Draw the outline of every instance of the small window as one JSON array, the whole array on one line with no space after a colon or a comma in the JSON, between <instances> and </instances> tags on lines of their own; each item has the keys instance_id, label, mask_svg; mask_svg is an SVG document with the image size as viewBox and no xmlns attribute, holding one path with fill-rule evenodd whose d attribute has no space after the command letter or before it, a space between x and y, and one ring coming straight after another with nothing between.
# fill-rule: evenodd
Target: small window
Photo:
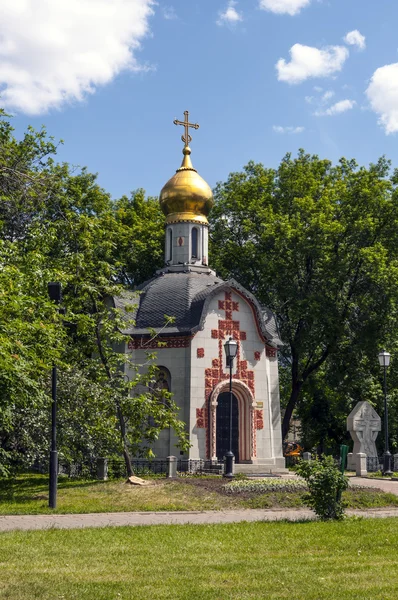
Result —
<instances>
[{"instance_id":1,"label":"small window","mask_svg":"<svg viewBox=\"0 0 398 600\"><path fill-rule=\"evenodd\" d=\"M169 228L168 233L168 260L171 261L172 261L172 232L171 228Z\"/></svg>"},{"instance_id":2,"label":"small window","mask_svg":"<svg viewBox=\"0 0 398 600\"><path fill-rule=\"evenodd\" d=\"M192 242L192 249L191 254L192 258L198 258L198 230L195 226L192 230L191 240Z\"/></svg>"}]
</instances>

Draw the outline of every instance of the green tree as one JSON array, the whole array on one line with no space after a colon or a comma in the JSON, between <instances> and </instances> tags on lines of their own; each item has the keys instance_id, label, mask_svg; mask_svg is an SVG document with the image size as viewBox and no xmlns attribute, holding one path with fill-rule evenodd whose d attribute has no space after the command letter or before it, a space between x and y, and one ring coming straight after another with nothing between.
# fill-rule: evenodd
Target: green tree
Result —
<instances>
[{"instance_id":1,"label":"green tree","mask_svg":"<svg viewBox=\"0 0 398 600\"><path fill-rule=\"evenodd\" d=\"M164 427L174 427L183 446L187 444L184 429L171 398L165 394L162 398L151 389L156 378L153 355L149 355L145 373L138 372L119 351L128 339L122 333L121 316L110 308L108 298L124 293L124 284L139 281L159 259L159 212L153 200L146 201L142 190L115 203L96 183L96 177L85 170L75 172L66 164L57 164L54 159L56 147L44 130L37 132L30 128L22 141L17 141L3 112L0 119L0 320L0 460L5 468L9 465L27 465L47 455L50 399L50 370L53 363L59 365L60 381L59 439L61 455L74 459L106 453L124 454L128 471L132 473L129 455L150 451L150 444ZM65 316L60 315L48 299L47 286L48 281L60 281L64 291ZM144 260L146 253L153 250L153 258ZM124 376L130 368L130 378Z\"/></svg>"},{"instance_id":2,"label":"green tree","mask_svg":"<svg viewBox=\"0 0 398 600\"><path fill-rule=\"evenodd\" d=\"M215 192L216 205L212 215L212 231L211 235L213 264L222 276L236 278L276 314L284 347L280 353L280 370L289 372L290 384L284 402L283 437L287 435L292 414L303 395L303 390L310 379L344 349L354 354L358 351L369 356L396 326L392 324L397 293L397 261L396 246L398 219L398 208L395 177L390 178L390 164L383 158L368 168L358 166L354 160L341 159L337 165L300 151L297 158L286 155L277 169L268 169L251 161L241 173L232 173L226 182L217 185Z\"/></svg>"}]
</instances>

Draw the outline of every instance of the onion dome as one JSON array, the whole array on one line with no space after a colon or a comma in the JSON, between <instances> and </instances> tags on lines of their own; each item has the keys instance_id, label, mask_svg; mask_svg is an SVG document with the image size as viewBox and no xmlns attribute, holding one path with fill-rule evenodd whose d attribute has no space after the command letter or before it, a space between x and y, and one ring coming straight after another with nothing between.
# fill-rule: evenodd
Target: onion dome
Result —
<instances>
[{"instance_id":1,"label":"onion dome","mask_svg":"<svg viewBox=\"0 0 398 600\"><path fill-rule=\"evenodd\" d=\"M185 144L183 151L184 157L181 166L176 173L165 185L161 191L159 199L162 210L166 216L166 223L172 223L186 221L208 224L207 217L213 205L213 197L211 188L197 172L193 167L190 157L191 150L188 144L191 138L188 134L188 126L198 129L198 125L192 125L188 123L188 112L185 111L186 118L184 122L174 121L175 124L185 125L186 129L186 134L182 138Z\"/></svg>"}]
</instances>

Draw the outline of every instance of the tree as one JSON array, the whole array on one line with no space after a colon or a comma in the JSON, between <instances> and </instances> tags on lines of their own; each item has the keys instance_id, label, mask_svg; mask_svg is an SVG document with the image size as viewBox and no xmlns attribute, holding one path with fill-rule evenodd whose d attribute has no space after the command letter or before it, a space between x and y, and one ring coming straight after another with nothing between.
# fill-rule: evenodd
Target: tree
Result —
<instances>
[{"instance_id":1,"label":"tree","mask_svg":"<svg viewBox=\"0 0 398 600\"><path fill-rule=\"evenodd\" d=\"M83 169L77 173L66 164L57 164L54 159L56 147L44 130L37 132L30 128L21 142L15 139L5 114L0 114L0 320L0 458L4 472L10 466L25 466L47 455L50 396L50 372L53 362L60 367L59 422L59 454L76 459L106 453L124 454L128 471L131 475L130 453L150 452L150 444L165 426L174 427L184 448L188 444L175 405L165 392L161 397L151 389L156 379L153 354L149 355L145 373L136 372L128 380L124 375L129 360L117 350L127 341L121 333L120 315L110 309L108 297L123 294L125 284L139 281L159 258L159 212L153 200L146 201L143 191L135 192L131 200L123 199L115 203L106 192L97 185L95 176ZM47 286L48 281L61 281L67 314L62 317L48 299ZM143 260L149 248L155 251L152 259Z\"/></svg>"},{"instance_id":2,"label":"tree","mask_svg":"<svg viewBox=\"0 0 398 600\"><path fill-rule=\"evenodd\" d=\"M284 399L285 410L282 429L283 437L287 435L292 414L303 395L303 391L310 378L340 353L342 348L363 353L375 352L375 346L385 338L391 328L397 294L397 247L398 207L395 176L390 177L390 165L384 158L366 168L358 166L354 160L341 159L337 165L300 151L296 159L287 154L276 171L251 162L239 173L232 173L226 182L217 185L215 192L216 205L212 215L212 232L211 236L213 263L222 276L235 277L276 314L284 346L280 353L281 370L290 370L289 394Z\"/></svg>"}]
</instances>

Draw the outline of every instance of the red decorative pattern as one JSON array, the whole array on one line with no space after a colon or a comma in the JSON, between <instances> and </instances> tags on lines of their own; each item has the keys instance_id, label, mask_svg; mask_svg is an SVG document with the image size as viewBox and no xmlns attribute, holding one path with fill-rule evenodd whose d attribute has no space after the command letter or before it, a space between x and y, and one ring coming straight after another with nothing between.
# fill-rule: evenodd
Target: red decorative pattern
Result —
<instances>
[{"instance_id":1,"label":"red decorative pattern","mask_svg":"<svg viewBox=\"0 0 398 600\"><path fill-rule=\"evenodd\" d=\"M197 408L196 411L196 427L199 428L206 428L207 426L207 413L206 408Z\"/></svg>"},{"instance_id":2,"label":"red decorative pattern","mask_svg":"<svg viewBox=\"0 0 398 600\"><path fill-rule=\"evenodd\" d=\"M263 429L264 427L263 414L263 410L256 409L255 411L255 415L256 429L259 430Z\"/></svg>"},{"instance_id":3,"label":"red decorative pattern","mask_svg":"<svg viewBox=\"0 0 398 600\"><path fill-rule=\"evenodd\" d=\"M254 358L257 362L258 361L261 359L261 352L259 351L255 351L254 354Z\"/></svg>"},{"instance_id":4,"label":"red decorative pattern","mask_svg":"<svg viewBox=\"0 0 398 600\"><path fill-rule=\"evenodd\" d=\"M128 343L128 349L132 350L141 349L145 350L150 349L155 349L160 350L164 348L186 348L190 346L191 337L169 337L167 338L162 338L151 340L144 338L132 338Z\"/></svg>"},{"instance_id":5,"label":"red decorative pattern","mask_svg":"<svg viewBox=\"0 0 398 600\"><path fill-rule=\"evenodd\" d=\"M212 368L205 369L205 400L207 406L214 388L221 382L229 379L229 371L225 365L225 360L223 344L225 339L230 336L237 340L244 341L247 339L247 332L240 330L240 321L232 319L232 311L239 311L239 302L232 301L232 296L231 292L226 292L224 300L218 300L218 308L225 311L225 319L219 319L218 324L218 329L213 329L211 332L212 339L218 339L218 358L212 359ZM235 372L232 378L244 382L254 395L255 390L254 371L248 369L248 360L241 360L241 345L238 345L238 349L237 356L235 360ZM250 421L247 425L249 429L252 440L251 456L256 456L256 431L260 426L260 420L258 420L253 408L251 406L250 411ZM210 454L215 447L216 426L212 428L212 433L208 425L206 427L206 441L207 457L211 458ZM215 424L216 414L216 407L210 404L209 409L211 412L211 422ZM210 434L214 439L210 441Z\"/></svg>"},{"instance_id":6,"label":"red decorative pattern","mask_svg":"<svg viewBox=\"0 0 398 600\"><path fill-rule=\"evenodd\" d=\"M276 349L269 346L266 346L266 356L270 358L275 358L277 355L277 351Z\"/></svg>"},{"instance_id":7,"label":"red decorative pattern","mask_svg":"<svg viewBox=\"0 0 398 600\"><path fill-rule=\"evenodd\" d=\"M197 358L203 358L205 356L205 352L204 348L197 348Z\"/></svg>"}]
</instances>

